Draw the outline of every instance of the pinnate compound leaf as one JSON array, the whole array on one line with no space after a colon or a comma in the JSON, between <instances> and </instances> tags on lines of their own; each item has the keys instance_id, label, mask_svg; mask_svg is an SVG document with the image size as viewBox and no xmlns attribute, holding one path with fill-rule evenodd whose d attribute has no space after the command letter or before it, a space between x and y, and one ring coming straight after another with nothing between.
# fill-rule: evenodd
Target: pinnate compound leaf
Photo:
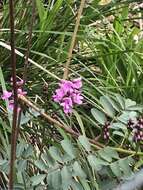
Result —
<instances>
[{"instance_id":1,"label":"pinnate compound leaf","mask_svg":"<svg viewBox=\"0 0 143 190\"><path fill-rule=\"evenodd\" d=\"M111 157L115 159L119 159L119 155L118 155L117 151L112 148L108 146L105 148L104 149L104 150L106 153L107 154L111 156Z\"/></svg>"},{"instance_id":2,"label":"pinnate compound leaf","mask_svg":"<svg viewBox=\"0 0 143 190\"><path fill-rule=\"evenodd\" d=\"M72 180L72 184L71 185L72 189L77 190L84 190L80 183L76 182L78 181Z\"/></svg>"},{"instance_id":3,"label":"pinnate compound leaf","mask_svg":"<svg viewBox=\"0 0 143 190\"><path fill-rule=\"evenodd\" d=\"M91 189L88 183L85 179L80 179L80 181L84 189L88 190L92 190Z\"/></svg>"},{"instance_id":4,"label":"pinnate compound leaf","mask_svg":"<svg viewBox=\"0 0 143 190\"><path fill-rule=\"evenodd\" d=\"M115 162L111 164L110 167L113 173L116 177L121 177L122 175L122 173L118 164L118 162Z\"/></svg>"},{"instance_id":5,"label":"pinnate compound leaf","mask_svg":"<svg viewBox=\"0 0 143 190\"><path fill-rule=\"evenodd\" d=\"M130 167L130 160L127 158L123 159L120 159L119 162L119 166L123 172L124 176L126 176L126 177L131 175L132 173L132 171Z\"/></svg>"},{"instance_id":6,"label":"pinnate compound leaf","mask_svg":"<svg viewBox=\"0 0 143 190\"><path fill-rule=\"evenodd\" d=\"M52 157L48 151L42 154L42 158L46 163L48 166L54 166L55 165L55 161L53 157Z\"/></svg>"},{"instance_id":7,"label":"pinnate compound leaf","mask_svg":"<svg viewBox=\"0 0 143 190\"><path fill-rule=\"evenodd\" d=\"M45 164L43 160L36 160L35 162L35 166L41 170L42 171L49 169L48 168L46 164Z\"/></svg>"},{"instance_id":8,"label":"pinnate compound leaf","mask_svg":"<svg viewBox=\"0 0 143 190\"><path fill-rule=\"evenodd\" d=\"M117 152L115 152L117 151L112 148L108 146L98 151L98 153L100 156L100 157L109 162L110 162L114 159L119 159L119 156Z\"/></svg>"},{"instance_id":9,"label":"pinnate compound leaf","mask_svg":"<svg viewBox=\"0 0 143 190\"><path fill-rule=\"evenodd\" d=\"M85 149L87 151L91 151L91 147L89 142L87 138L84 136L79 136L79 138L78 139L81 144Z\"/></svg>"},{"instance_id":10,"label":"pinnate compound leaf","mask_svg":"<svg viewBox=\"0 0 143 190\"><path fill-rule=\"evenodd\" d=\"M115 115L115 111L112 105L108 100L106 97L107 96L101 96L100 98L100 102L103 107L103 109L104 109L106 114L109 116L113 118Z\"/></svg>"},{"instance_id":11,"label":"pinnate compound leaf","mask_svg":"<svg viewBox=\"0 0 143 190\"><path fill-rule=\"evenodd\" d=\"M125 135L123 132L119 131L115 131L114 130L113 135L121 136L119 137L124 137Z\"/></svg>"},{"instance_id":12,"label":"pinnate compound leaf","mask_svg":"<svg viewBox=\"0 0 143 190\"><path fill-rule=\"evenodd\" d=\"M59 190L61 186L62 183L61 172L60 170L57 170L51 173L52 174L52 178L51 179L52 185L55 190Z\"/></svg>"},{"instance_id":13,"label":"pinnate compound leaf","mask_svg":"<svg viewBox=\"0 0 143 190\"><path fill-rule=\"evenodd\" d=\"M109 163L105 161L101 160L103 159L98 158L94 155L89 155L87 158L89 163L91 166L93 168L98 171L99 170L103 167L101 166L105 166L109 165Z\"/></svg>"},{"instance_id":14,"label":"pinnate compound leaf","mask_svg":"<svg viewBox=\"0 0 143 190\"><path fill-rule=\"evenodd\" d=\"M109 102L115 110L119 112L120 110L119 106L118 106L117 102L116 102L111 98L109 96L105 96L105 97Z\"/></svg>"},{"instance_id":15,"label":"pinnate compound leaf","mask_svg":"<svg viewBox=\"0 0 143 190\"><path fill-rule=\"evenodd\" d=\"M31 177L32 185L35 186L39 184L45 179L46 175L47 174L41 174Z\"/></svg>"},{"instance_id":16,"label":"pinnate compound leaf","mask_svg":"<svg viewBox=\"0 0 143 190\"><path fill-rule=\"evenodd\" d=\"M116 94L116 99L119 103L122 109L124 110L125 108L125 101L123 97L119 94Z\"/></svg>"},{"instance_id":17,"label":"pinnate compound leaf","mask_svg":"<svg viewBox=\"0 0 143 190\"><path fill-rule=\"evenodd\" d=\"M91 112L93 116L100 124L104 125L107 120L105 114L104 113L100 111L95 108L93 108L92 107Z\"/></svg>"},{"instance_id":18,"label":"pinnate compound leaf","mask_svg":"<svg viewBox=\"0 0 143 190\"><path fill-rule=\"evenodd\" d=\"M132 99L126 99L125 102L125 106L126 110L128 107L135 106L136 104L136 102L131 100Z\"/></svg>"},{"instance_id":19,"label":"pinnate compound leaf","mask_svg":"<svg viewBox=\"0 0 143 190\"><path fill-rule=\"evenodd\" d=\"M98 153L100 156L102 158L108 162L111 162L112 160L112 158L109 153L108 155L104 149L100 149L102 150L98 151Z\"/></svg>"},{"instance_id":20,"label":"pinnate compound leaf","mask_svg":"<svg viewBox=\"0 0 143 190\"><path fill-rule=\"evenodd\" d=\"M61 142L62 147L68 155L69 155L73 158L75 158L76 154L75 150L71 142L67 139L63 140Z\"/></svg>"},{"instance_id":21,"label":"pinnate compound leaf","mask_svg":"<svg viewBox=\"0 0 143 190\"><path fill-rule=\"evenodd\" d=\"M75 173L75 175L81 178L85 178L84 179L86 178L86 174L85 173L82 169L80 164L76 161L75 161L73 165L73 169Z\"/></svg>"},{"instance_id":22,"label":"pinnate compound leaf","mask_svg":"<svg viewBox=\"0 0 143 190\"><path fill-rule=\"evenodd\" d=\"M62 155L58 148L57 148L53 146L49 148L49 152L53 159L57 160L55 161L63 162Z\"/></svg>"},{"instance_id":23,"label":"pinnate compound leaf","mask_svg":"<svg viewBox=\"0 0 143 190\"><path fill-rule=\"evenodd\" d=\"M72 182L72 176L71 172L67 166L64 166L61 171L62 183L62 188L66 190L67 189L68 189Z\"/></svg>"}]
</instances>

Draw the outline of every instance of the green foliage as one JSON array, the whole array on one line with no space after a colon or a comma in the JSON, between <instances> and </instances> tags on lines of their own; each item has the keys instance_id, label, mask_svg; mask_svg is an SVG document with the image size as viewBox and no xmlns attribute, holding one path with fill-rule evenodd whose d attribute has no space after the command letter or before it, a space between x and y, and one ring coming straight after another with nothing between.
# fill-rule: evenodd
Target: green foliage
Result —
<instances>
[{"instance_id":1,"label":"green foliage","mask_svg":"<svg viewBox=\"0 0 143 190\"><path fill-rule=\"evenodd\" d=\"M106 124L108 121L110 124L110 137L111 141L117 144L121 142L122 146L128 142L129 143L131 143L131 145L134 149L136 146L132 141L132 137L130 136L134 135L128 131L128 121L130 120L134 120L142 116L143 108L143 106L139 105L137 105L135 101L133 101L130 99L126 99L119 95L114 94L116 95L112 96L103 96L100 98L101 110L97 110L96 108L92 108L91 111L91 113L96 121L98 122L102 129Z\"/></svg>"},{"instance_id":2,"label":"green foliage","mask_svg":"<svg viewBox=\"0 0 143 190\"><path fill-rule=\"evenodd\" d=\"M96 190L113 189L121 179L130 176L134 171L142 166L142 142L139 144L132 142L132 133L128 130L127 125L129 119L134 119L142 115L143 110L142 101L143 85L142 87L143 71L142 67L143 59L143 41L139 25L142 13L141 9L134 9L137 0L115 0L103 5L99 0L87 1L86 3L77 37L77 43L73 52L73 56L70 68L69 78L73 78L82 77L84 102L81 106L75 107L71 116L65 116L61 109L52 100L52 96L58 82L63 77L63 69L66 61L71 39L75 24L77 11L80 1L68 0L51 0L44 3L42 0L36 0L36 10L32 33L32 40L29 58L29 63L27 73L27 81L25 87L28 93L27 97L41 107L41 113L46 112L60 122L70 128L76 131L79 136L70 135L63 130L41 118L41 114L28 107L23 105L17 143L15 169L15 185L14 189L26 189L31 190L35 189L64 190ZM28 36L32 7L30 1L20 0L15 2L15 37L17 65L17 76L23 77L25 55L27 50L28 42ZM7 189L9 168L11 127L12 114L8 109L8 102L0 101L0 189ZM0 61L0 84L3 91L11 88L9 83L11 75L10 56L10 48L9 44L10 40L9 19L9 6L7 1L3 7L2 24L0 30L0 48L1 52ZM109 141L105 141L103 137L103 128L108 121L110 124L110 136ZM138 41L134 40L137 34Z\"/></svg>"}]
</instances>

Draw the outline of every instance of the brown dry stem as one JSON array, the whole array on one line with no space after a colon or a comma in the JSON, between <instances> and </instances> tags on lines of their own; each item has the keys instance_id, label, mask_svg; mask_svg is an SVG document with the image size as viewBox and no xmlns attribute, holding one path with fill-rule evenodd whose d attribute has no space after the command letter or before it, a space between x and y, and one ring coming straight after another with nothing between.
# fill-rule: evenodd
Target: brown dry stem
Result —
<instances>
[{"instance_id":1,"label":"brown dry stem","mask_svg":"<svg viewBox=\"0 0 143 190\"><path fill-rule=\"evenodd\" d=\"M69 68L71 61L74 47L75 47L76 38L78 30L80 23L80 21L83 10L85 3L86 0L81 0L80 6L78 11L77 18L75 25L74 31L72 37L70 46L68 54L67 60L64 71L63 79L68 79L69 69Z\"/></svg>"}]
</instances>

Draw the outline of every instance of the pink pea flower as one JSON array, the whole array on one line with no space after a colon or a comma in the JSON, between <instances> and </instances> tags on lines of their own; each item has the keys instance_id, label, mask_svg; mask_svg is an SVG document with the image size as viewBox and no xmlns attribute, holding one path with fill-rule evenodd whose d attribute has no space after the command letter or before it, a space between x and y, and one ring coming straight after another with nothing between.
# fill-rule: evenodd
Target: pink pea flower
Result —
<instances>
[{"instance_id":1,"label":"pink pea flower","mask_svg":"<svg viewBox=\"0 0 143 190\"><path fill-rule=\"evenodd\" d=\"M14 103L12 99L11 102L10 101L8 107L10 111L13 111L14 107ZM20 112L21 108L19 106L17 109L18 114Z\"/></svg>"},{"instance_id":2,"label":"pink pea flower","mask_svg":"<svg viewBox=\"0 0 143 190\"><path fill-rule=\"evenodd\" d=\"M72 83L71 81L63 80L62 79L59 85L63 90L66 94L68 92L71 93L73 92Z\"/></svg>"},{"instance_id":3,"label":"pink pea flower","mask_svg":"<svg viewBox=\"0 0 143 190\"><path fill-rule=\"evenodd\" d=\"M80 105L84 102L82 101L83 99L83 95L82 97L80 93L73 93L72 98L73 98L73 102L76 104Z\"/></svg>"},{"instance_id":4,"label":"pink pea flower","mask_svg":"<svg viewBox=\"0 0 143 190\"><path fill-rule=\"evenodd\" d=\"M9 103L8 108L11 110L15 109L14 108L14 100L10 100Z\"/></svg>"},{"instance_id":5,"label":"pink pea flower","mask_svg":"<svg viewBox=\"0 0 143 190\"><path fill-rule=\"evenodd\" d=\"M12 94L13 96L13 90L12 92L4 91L2 96L0 97L4 100L9 100L8 103L8 109L12 111L13 111L14 107L14 100ZM22 90L22 88L21 88L24 83L24 81L23 80L18 78L18 80L16 81L18 89L17 90L18 95L23 95L24 97L27 93L27 92ZM19 114L19 111L22 109L18 106L17 110ZM12 76L10 80L12 83L13 79ZM10 97L10 101L9 99Z\"/></svg>"},{"instance_id":6,"label":"pink pea flower","mask_svg":"<svg viewBox=\"0 0 143 190\"><path fill-rule=\"evenodd\" d=\"M27 93L28 92L24 91L20 88L18 88L17 91L18 94L21 95L25 96Z\"/></svg>"},{"instance_id":7,"label":"pink pea flower","mask_svg":"<svg viewBox=\"0 0 143 190\"><path fill-rule=\"evenodd\" d=\"M59 104L62 106L63 106L64 112L67 114L72 112L72 105L73 107L72 99L68 97L67 97L65 98L64 98L62 103Z\"/></svg>"},{"instance_id":8,"label":"pink pea flower","mask_svg":"<svg viewBox=\"0 0 143 190\"><path fill-rule=\"evenodd\" d=\"M12 95L12 92L4 91L2 96L0 97L4 100L8 100Z\"/></svg>"},{"instance_id":9,"label":"pink pea flower","mask_svg":"<svg viewBox=\"0 0 143 190\"><path fill-rule=\"evenodd\" d=\"M70 107L66 108L64 108L64 113L67 115L71 113L72 113L72 108Z\"/></svg>"},{"instance_id":10,"label":"pink pea flower","mask_svg":"<svg viewBox=\"0 0 143 190\"><path fill-rule=\"evenodd\" d=\"M17 85L20 86L22 86L24 84L24 80L20 79L22 80L17 81Z\"/></svg>"},{"instance_id":11,"label":"pink pea flower","mask_svg":"<svg viewBox=\"0 0 143 190\"><path fill-rule=\"evenodd\" d=\"M64 93L63 89L60 88L55 91L57 93L52 96L54 101L56 102L60 102L64 96L65 95L65 91Z\"/></svg>"},{"instance_id":12,"label":"pink pea flower","mask_svg":"<svg viewBox=\"0 0 143 190\"><path fill-rule=\"evenodd\" d=\"M72 87L75 89L80 89L82 87L82 83L81 78L77 78L77 79L72 80Z\"/></svg>"},{"instance_id":13,"label":"pink pea flower","mask_svg":"<svg viewBox=\"0 0 143 190\"><path fill-rule=\"evenodd\" d=\"M19 85L19 87L22 86L24 84L24 80L20 79L18 79L16 83L18 87ZM11 86L13 83L12 84L13 80L12 76L10 80L11 82Z\"/></svg>"},{"instance_id":14,"label":"pink pea flower","mask_svg":"<svg viewBox=\"0 0 143 190\"><path fill-rule=\"evenodd\" d=\"M83 95L82 97L81 92L80 90L82 86L82 83L81 78L76 78L78 79L75 79L71 81L65 80L61 80L59 84L59 88L56 90L54 95L52 96L54 101L58 103L62 106L65 113L66 114L68 114L72 112L72 110L73 106L77 104L80 105L83 103Z\"/></svg>"}]
</instances>

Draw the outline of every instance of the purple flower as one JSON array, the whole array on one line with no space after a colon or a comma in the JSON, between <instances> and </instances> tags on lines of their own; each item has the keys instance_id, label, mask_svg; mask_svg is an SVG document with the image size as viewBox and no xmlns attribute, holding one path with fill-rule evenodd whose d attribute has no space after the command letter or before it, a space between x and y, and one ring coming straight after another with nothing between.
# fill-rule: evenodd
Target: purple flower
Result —
<instances>
[{"instance_id":1,"label":"purple flower","mask_svg":"<svg viewBox=\"0 0 143 190\"><path fill-rule=\"evenodd\" d=\"M62 87L62 90L66 93L68 92L71 93L73 92L72 84L73 85L71 81L63 80L62 79L59 85L61 89Z\"/></svg>"},{"instance_id":2,"label":"purple flower","mask_svg":"<svg viewBox=\"0 0 143 190\"><path fill-rule=\"evenodd\" d=\"M17 82L16 83L18 87L19 85L19 87L23 85L24 84L24 80L18 78ZM11 86L13 81L13 80L12 76L10 80L11 82Z\"/></svg>"},{"instance_id":3,"label":"purple flower","mask_svg":"<svg viewBox=\"0 0 143 190\"><path fill-rule=\"evenodd\" d=\"M143 140L143 120L140 116L140 118L137 118L137 120L132 129L133 135L133 140L135 143L139 142Z\"/></svg>"},{"instance_id":4,"label":"purple flower","mask_svg":"<svg viewBox=\"0 0 143 190\"><path fill-rule=\"evenodd\" d=\"M14 100L10 100L9 103L8 107L10 111L13 111L14 107ZM18 105L17 112L19 113L21 109Z\"/></svg>"},{"instance_id":5,"label":"purple flower","mask_svg":"<svg viewBox=\"0 0 143 190\"><path fill-rule=\"evenodd\" d=\"M103 136L104 140L107 140L108 142L110 135L109 131L110 127L111 127L109 122L106 122L104 126L103 127Z\"/></svg>"},{"instance_id":6,"label":"purple flower","mask_svg":"<svg viewBox=\"0 0 143 190\"><path fill-rule=\"evenodd\" d=\"M28 92L24 91L20 88L18 88L17 91L18 95L23 95L24 97L27 93Z\"/></svg>"},{"instance_id":7,"label":"purple flower","mask_svg":"<svg viewBox=\"0 0 143 190\"><path fill-rule=\"evenodd\" d=\"M63 89L60 88L55 91L56 93L52 96L54 101L59 103L62 99L64 97L65 93L63 90Z\"/></svg>"},{"instance_id":8,"label":"purple flower","mask_svg":"<svg viewBox=\"0 0 143 190\"><path fill-rule=\"evenodd\" d=\"M62 106L63 106L64 112L67 114L72 112L73 102L72 104L72 99L67 97L68 98L64 98L62 103L59 104Z\"/></svg>"},{"instance_id":9,"label":"purple flower","mask_svg":"<svg viewBox=\"0 0 143 190\"><path fill-rule=\"evenodd\" d=\"M14 100L12 94L13 96L13 90L12 92L4 91L2 97L0 97L4 100L9 100L8 102L8 106L9 110L13 111L14 107ZM23 85L24 81L23 80L19 80L16 82L18 87L17 92L18 95L23 95L24 97L27 93L27 92L22 90L21 86ZM21 109L19 106L17 110L19 112ZM12 83L13 79L11 76L11 81ZM9 99L10 97L10 100Z\"/></svg>"},{"instance_id":10,"label":"purple flower","mask_svg":"<svg viewBox=\"0 0 143 190\"><path fill-rule=\"evenodd\" d=\"M65 113L68 114L72 112L72 109L75 104L79 104L78 105L82 104L83 98L82 94L81 96L81 92L80 90L82 86L82 83L81 78L77 78L79 79L75 79L71 81L65 80L61 80L59 84L59 88L56 90L54 95L52 96L54 101L59 103L62 106Z\"/></svg>"},{"instance_id":11,"label":"purple flower","mask_svg":"<svg viewBox=\"0 0 143 190\"><path fill-rule=\"evenodd\" d=\"M10 100L9 103L8 108L11 110L15 109L14 108L14 100Z\"/></svg>"},{"instance_id":12,"label":"purple flower","mask_svg":"<svg viewBox=\"0 0 143 190\"><path fill-rule=\"evenodd\" d=\"M129 120L127 124L127 126L129 129L133 129L134 125L135 125L135 121L134 121L130 119Z\"/></svg>"},{"instance_id":13,"label":"purple flower","mask_svg":"<svg viewBox=\"0 0 143 190\"><path fill-rule=\"evenodd\" d=\"M80 89L82 87L82 83L81 78L77 78L77 79L72 80L72 87L76 89Z\"/></svg>"},{"instance_id":14,"label":"purple flower","mask_svg":"<svg viewBox=\"0 0 143 190\"><path fill-rule=\"evenodd\" d=\"M24 84L24 80L20 79L22 80L17 81L17 85L20 86L22 86Z\"/></svg>"},{"instance_id":15,"label":"purple flower","mask_svg":"<svg viewBox=\"0 0 143 190\"><path fill-rule=\"evenodd\" d=\"M4 91L2 97L0 97L4 100L8 100L12 95L12 92Z\"/></svg>"},{"instance_id":16,"label":"purple flower","mask_svg":"<svg viewBox=\"0 0 143 190\"><path fill-rule=\"evenodd\" d=\"M72 95L73 101L76 105L77 104L81 105L83 103L82 99L83 101L83 95L82 97L80 93L73 93Z\"/></svg>"}]
</instances>

